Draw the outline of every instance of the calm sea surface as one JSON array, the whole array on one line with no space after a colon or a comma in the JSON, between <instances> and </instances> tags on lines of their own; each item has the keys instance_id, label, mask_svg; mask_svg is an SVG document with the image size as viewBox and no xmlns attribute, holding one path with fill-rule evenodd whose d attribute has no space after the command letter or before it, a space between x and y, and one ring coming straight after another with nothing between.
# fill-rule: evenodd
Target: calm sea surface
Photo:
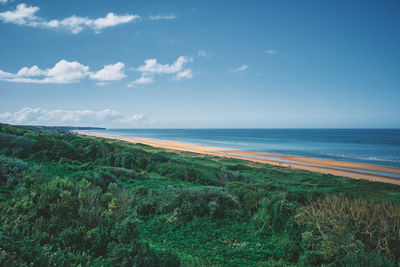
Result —
<instances>
[{"instance_id":1,"label":"calm sea surface","mask_svg":"<svg viewBox=\"0 0 400 267\"><path fill-rule=\"evenodd\" d=\"M400 167L400 129L109 129L102 131L85 131L88 132L121 137L138 137L176 141L200 145L228 148L252 151L320 158L347 161L358 162L396 167Z\"/></svg>"}]
</instances>

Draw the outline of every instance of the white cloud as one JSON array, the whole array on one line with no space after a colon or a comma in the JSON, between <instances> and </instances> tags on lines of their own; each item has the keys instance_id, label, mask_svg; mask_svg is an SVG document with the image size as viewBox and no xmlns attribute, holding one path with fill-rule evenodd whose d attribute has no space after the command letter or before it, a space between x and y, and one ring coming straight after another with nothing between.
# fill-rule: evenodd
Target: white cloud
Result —
<instances>
[{"instance_id":1,"label":"white cloud","mask_svg":"<svg viewBox=\"0 0 400 267\"><path fill-rule=\"evenodd\" d=\"M37 66L35 65L29 68L27 67L25 67L22 68L18 71L17 76L39 76L44 74L44 72Z\"/></svg>"},{"instance_id":2,"label":"white cloud","mask_svg":"<svg viewBox=\"0 0 400 267\"><path fill-rule=\"evenodd\" d=\"M275 54L278 52L275 50L265 50L265 53L270 54Z\"/></svg>"},{"instance_id":3,"label":"white cloud","mask_svg":"<svg viewBox=\"0 0 400 267\"><path fill-rule=\"evenodd\" d=\"M90 75L90 78L94 80L103 81L113 81L120 80L126 77L126 76L123 70L125 65L121 62L119 62L115 64L105 65L104 68Z\"/></svg>"},{"instance_id":4,"label":"white cloud","mask_svg":"<svg viewBox=\"0 0 400 267\"><path fill-rule=\"evenodd\" d=\"M86 17L71 16L71 17L61 20L62 21L54 20L47 22L44 26L50 28L54 28L61 27L66 29L70 31L75 34L80 32L86 27L93 29L98 34L102 29L119 25L131 22L140 18L140 16L136 15L116 15L113 13L108 13L105 17L101 18L94 19L90 19Z\"/></svg>"},{"instance_id":5,"label":"white cloud","mask_svg":"<svg viewBox=\"0 0 400 267\"><path fill-rule=\"evenodd\" d=\"M34 15L39 9L40 8L34 6L28 7L24 4L20 4L16 7L15 11L8 11L0 13L0 19L7 23L13 23L22 25L24 24L28 24L32 21L37 19L38 18Z\"/></svg>"},{"instance_id":6,"label":"white cloud","mask_svg":"<svg viewBox=\"0 0 400 267\"><path fill-rule=\"evenodd\" d=\"M7 3L9 1L7 0L0 0L0 3Z\"/></svg>"},{"instance_id":7,"label":"white cloud","mask_svg":"<svg viewBox=\"0 0 400 267\"><path fill-rule=\"evenodd\" d=\"M121 15L117 15L113 13L109 13L104 17L95 19L91 19L87 17L72 16L61 20L46 20L35 15L39 11L39 7L32 6L28 6L24 4L19 4L14 11L8 11L0 13L0 20L6 23L12 23L20 25L24 25L33 27L48 28L59 28L64 29L76 34L88 27L98 33L103 29L131 22L140 19L140 16L131 14Z\"/></svg>"},{"instance_id":8,"label":"white cloud","mask_svg":"<svg viewBox=\"0 0 400 267\"><path fill-rule=\"evenodd\" d=\"M182 78L188 79L192 78L193 74L190 68L184 69L184 65L188 63L193 61L193 58L189 57L181 56L176 59L176 61L171 64L161 64L157 62L157 59L149 59L145 60L145 64L134 70L141 72L141 77L127 84L128 87L134 87L139 84L146 84L154 82L155 75L169 74L173 74L176 80L184 79Z\"/></svg>"},{"instance_id":9,"label":"white cloud","mask_svg":"<svg viewBox=\"0 0 400 267\"><path fill-rule=\"evenodd\" d=\"M136 15L125 15L119 16L121 15L116 15L113 13L108 13L105 18L99 18L94 20L90 20L90 24L94 25L92 27L98 30L100 30L104 28L111 27L121 24L127 23L140 18L140 16Z\"/></svg>"},{"instance_id":10,"label":"white cloud","mask_svg":"<svg viewBox=\"0 0 400 267\"><path fill-rule=\"evenodd\" d=\"M89 67L81 64L75 61L73 62L69 62L65 60L60 60L53 68L49 69L45 72L47 77L42 82L49 83L71 83L78 82L89 74Z\"/></svg>"},{"instance_id":11,"label":"white cloud","mask_svg":"<svg viewBox=\"0 0 400 267\"><path fill-rule=\"evenodd\" d=\"M8 72L5 72L1 70L0 71L0 80L4 80L13 78L13 77L16 75Z\"/></svg>"},{"instance_id":12,"label":"white cloud","mask_svg":"<svg viewBox=\"0 0 400 267\"><path fill-rule=\"evenodd\" d=\"M126 118L122 118L116 121L119 123L124 124L129 124L136 123L140 121L143 121L145 118L146 117L142 114L135 114Z\"/></svg>"},{"instance_id":13,"label":"white cloud","mask_svg":"<svg viewBox=\"0 0 400 267\"><path fill-rule=\"evenodd\" d=\"M5 123L16 124L43 125L62 125L85 126L125 125L136 125L143 122L146 122L146 117L142 114L136 114L125 116L118 112L110 109L105 109L100 111L84 110L65 110L59 109L49 110L41 108L25 108L13 113L8 112L0 114L0 120Z\"/></svg>"},{"instance_id":14,"label":"white cloud","mask_svg":"<svg viewBox=\"0 0 400 267\"><path fill-rule=\"evenodd\" d=\"M127 86L131 88L136 86L139 85L152 83L154 82L154 78L152 77L143 77L143 76L135 80L128 83Z\"/></svg>"},{"instance_id":15,"label":"white cloud","mask_svg":"<svg viewBox=\"0 0 400 267\"><path fill-rule=\"evenodd\" d=\"M141 72L145 75L160 74L167 74L176 73L182 70L184 64L193 61L193 59L189 57L181 56L172 64L162 64L158 63L156 59L151 59L145 60L145 65L140 66L137 70Z\"/></svg>"},{"instance_id":16,"label":"white cloud","mask_svg":"<svg viewBox=\"0 0 400 267\"><path fill-rule=\"evenodd\" d=\"M235 69L231 69L230 71L235 72L240 72L245 70L248 69L248 65L244 65L240 67Z\"/></svg>"},{"instance_id":17,"label":"white cloud","mask_svg":"<svg viewBox=\"0 0 400 267\"><path fill-rule=\"evenodd\" d=\"M21 68L17 73L11 73L0 70L0 80L12 82L29 83L57 84L76 83L87 77L93 80L96 80L101 82L121 80L126 77L123 71L124 64L120 62L113 64L104 66L104 68L96 72L90 72L89 67L75 61L71 62L65 60L61 60L51 68L43 70L36 65L29 68L25 67Z\"/></svg>"},{"instance_id":18,"label":"white cloud","mask_svg":"<svg viewBox=\"0 0 400 267\"><path fill-rule=\"evenodd\" d=\"M188 69L186 69L176 74L176 79L179 80L184 79L188 79L192 78L193 74L190 68Z\"/></svg>"},{"instance_id":19,"label":"white cloud","mask_svg":"<svg viewBox=\"0 0 400 267\"><path fill-rule=\"evenodd\" d=\"M161 15L149 16L149 19L152 20L172 20L177 18L177 16L173 14L168 14L170 15Z\"/></svg>"}]
</instances>

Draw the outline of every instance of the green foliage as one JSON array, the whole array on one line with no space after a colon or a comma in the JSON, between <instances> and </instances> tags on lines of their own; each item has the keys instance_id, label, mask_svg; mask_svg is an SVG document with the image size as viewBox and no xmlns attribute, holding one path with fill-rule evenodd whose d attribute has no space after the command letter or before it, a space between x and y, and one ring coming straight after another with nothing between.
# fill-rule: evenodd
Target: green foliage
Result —
<instances>
[{"instance_id":1,"label":"green foliage","mask_svg":"<svg viewBox=\"0 0 400 267\"><path fill-rule=\"evenodd\" d=\"M24 158L28 156L32 151L34 146L34 142L32 139L22 136L18 136L6 133L0 132L0 154L2 154L8 156L14 156Z\"/></svg>"},{"instance_id":2,"label":"green foliage","mask_svg":"<svg viewBox=\"0 0 400 267\"><path fill-rule=\"evenodd\" d=\"M111 264L111 260L100 258L95 258L90 254L85 251L79 252L75 252L68 248L58 248L48 244L42 245L37 241L20 234L17 230L10 232L0 232L0 265L3 266L77 266L81 265L100 266L108 266Z\"/></svg>"},{"instance_id":3,"label":"green foliage","mask_svg":"<svg viewBox=\"0 0 400 267\"><path fill-rule=\"evenodd\" d=\"M133 155L131 153L123 151L118 153L108 155L107 164L111 166L129 168L131 168L134 163Z\"/></svg>"},{"instance_id":4,"label":"green foliage","mask_svg":"<svg viewBox=\"0 0 400 267\"><path fill-rule=\"evenodd\" d=\"M180 189L176 191L173 198L166 211L171 214L166 219L167 222L175 224L180 224L185 223L199 217L207 217L211 219L230 217L232 218L241 214L241 210L239 202L232 196L218 189L206 188L189 188L185 189Z\"/></svg>"},{"instance_id":5,"label":"green foliage","mask_svg":"<svg viewBox=\"0 0 400 267\"><path fill-rule=\"evenodd\" d=\"M302 245L306 251L304 255L309 262L311 260L317 263L334 261L343 257L347 257L353 260L359 256L350 256L362 253L368 253L364 251L370 249L383 254L397 262L399 261L400 253L400 205L389 202L379 202L367 200L357 197L349 197L344 195L340 195L315 200L300 209L296 216L297 221L307 226L307 231L302 233ZM377 257L373 258L382 258L381 256Z\"/></svg>"},{"instance_id":6,"label":"green foliage","mask_svg":"<svg viewBox=\"0 0 400 267\"><path fill-rule=\"evenodd\" d=\"M5 157L1 155L0 156L0 186L9 188L14 186L22 179L24 172L28 170L27 164L23 161L18 159Z\"/></svg>"},{"instance_id":7,"label":"green foliage","mask_svg":"<svg viewBox=\"0 0 400 267\"><path fill-rule=\"evenodd\" d=\"M57 161L63 158L74 160L81 160L83 157L79 150L71 144L63 140L61 140L56 137L43 135L38 135L36 139L34 150L36 151L37 158L41 159L45 159L50 161L55 160Z\"/></svg>"},{"instance_id":8,"label":"green foliage","mask_svg":"<svg viewBox=\"0 0 400 267\"><path fill-rule=\"evenodd\" d=\"M25 126L21 128L0 123L0 266L11 266L197 266L397 266L400 256L400 186L358 180L237 160L206 156L185 152L172 152L144 145L72 134L62 127L57 128Z\"/></svg>"},{"instance_id":9,"label":"green foliage","mask_svg":"<svg viewBox=\"0 0 400 267\"><path fill-rule=\"evenodd\" d=\"M69 179L57 177L49 180L45 179L35 180L32 184L32 177L27 177L14 193L12 199L3 203L0 207L1 213L2 231L18 232L22 236L29 237L37 244L52 244L49 253L56 254L61 250L70 250L79 259L79 255L86 255L89 247L91 257L100 261L104 259L117 266L153 266L156 260L154 254L148 246L141 242L137 227L137 221L129 215L131 199L129 195L118 189L115 184L110 184L105 194L100 188L83 179L75 185ZM42 253L44 248L38 248L33 253L29 247L27 251L18 249L19 253L25 255L19 260L35 260L34 255ZM18 243L13 238L3 241ZM60 255L62 259L66 255ZM87 258L85 263L89 263ZM13 250L17 250L16 246Z\"/></svg>"},{"instance_id":10,"label":"green foliage","mask_svg":"<svg viewBox=\"0 0 400 267\"><path fill-rule=\"evenodd\" d=\"M248 184L240 182L231 182L226 185L227 191L232 194L237 196L243 204L250 212L250 213L254 213L259 207L260 203L262 199L270 195L279 187L263 183L261 184L258 183L256 184Z\"/></svg>"}]
</instances>

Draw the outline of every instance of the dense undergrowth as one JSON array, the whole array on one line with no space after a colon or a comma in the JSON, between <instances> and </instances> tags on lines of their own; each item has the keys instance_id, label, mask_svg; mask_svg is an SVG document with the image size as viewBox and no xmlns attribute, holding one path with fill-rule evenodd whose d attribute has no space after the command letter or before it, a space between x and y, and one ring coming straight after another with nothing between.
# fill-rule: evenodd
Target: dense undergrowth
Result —
<instances>
[{"instance_id":1,"label":"dense undergrowth","mask_svg":"<svg viewBox=\"0 0 400 267\"><path fill-rule=\"evenodd\" d=\"M398 266L400 254L400 186L358 180L231 159L219 158L184 152L172 152L144 145L75 135L64 132L56 133L45 128L21 127L0 124L0 266L68 266L72 265L93 266L230 266L240 265L253 266Z\"/></svg>"}]
</instances>

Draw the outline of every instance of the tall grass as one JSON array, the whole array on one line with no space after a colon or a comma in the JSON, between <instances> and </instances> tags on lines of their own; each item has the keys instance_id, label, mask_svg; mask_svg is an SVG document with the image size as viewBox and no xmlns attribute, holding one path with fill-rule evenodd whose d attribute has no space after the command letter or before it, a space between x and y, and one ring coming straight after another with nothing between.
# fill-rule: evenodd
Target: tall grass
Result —
<instances>
[{"instance_id":1,"label":"tall grass","mask_svg":"<svg viewBox=\"0 0 400 267\"><path fill-rule=\"evenodd\" d=\"M368 200L358 197L353 197L340 194L341 195L329 196L309 201L308 205L302 207L296 215L297 222L308 226L308 231L302 233L304 248L318 251L326 259L343 255L358 253L366 247L383 254L397 262L400 256L400 205L392 202L383 202Z\"/></svg>"}]
</instances>

